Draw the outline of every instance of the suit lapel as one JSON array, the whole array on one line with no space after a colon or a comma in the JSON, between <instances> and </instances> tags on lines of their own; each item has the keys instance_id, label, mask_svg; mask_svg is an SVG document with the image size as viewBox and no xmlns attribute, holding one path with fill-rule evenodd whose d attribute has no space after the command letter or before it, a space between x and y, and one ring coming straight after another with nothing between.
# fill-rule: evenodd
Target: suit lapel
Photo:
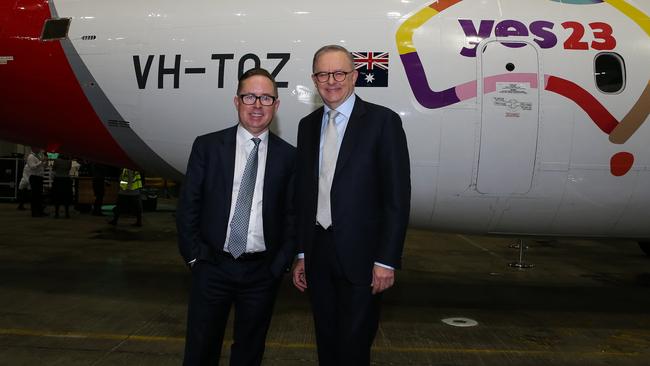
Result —
<instances>
[{"instance_id":1,"label":"suit lapel","mask_svg":"<svg viewBox=\"0 0 650 366\"><path fill-rule=\"evenodd\" d=\"M265 168L263 192L263 197L270 197L271 194L270 191L273 187L274 178L275 178L274 174L280 170L277 167L277 163L275 147L277 142L275 139L275 135L269 131L267 147L267 152ZM267 202L270 202L272 200L262 199L262 215L264 219L268 212L269 208ZM268 220L264 220L265 223Z\"/></svg>"},{"instance_id":2,"label":"suit lapel","mask_svg":"<svg viewBox=\"0 0 650 366\"><path fill-rule=\"evenodd\" d=\"M320 107L318 113L313 114L314 118L310 121L310 125L312 128L310 135L311 143L311 149L310 156L312 160L311 162L313 174L313 178L318 180L319 172L320 150L320 145L322 121L324 108Z\"/></svg>"},{"instance_id":3,"label":"suit lapel","mask_svg":"<svg viewBox=\"0 0 650 366\"><path fill-rule=\"evenodd\" d=\"M362 134L363 126L363 116L365 113L365 108L364 103L357 95L354 106L346 128L339 152L336 165L334 179L335 180L340 171L349 159L356 145L358 144Z\"/></svg>"},{"instance_id":4,"label":"suit lapel","mask_svg":"<svg viewBox=\"0 0 650 366\"><path fill-rule=\"evenodd\" d=\"M226 196L226 202L225 209L229 212L231 204L231 197L234 175L235 158L236 148L236 137L237 125L224 133L223 138L218 146L219 154L221 157L221 166L216 167L214 174L223 175L224 179Z\"/></svg>"}]
</instances>

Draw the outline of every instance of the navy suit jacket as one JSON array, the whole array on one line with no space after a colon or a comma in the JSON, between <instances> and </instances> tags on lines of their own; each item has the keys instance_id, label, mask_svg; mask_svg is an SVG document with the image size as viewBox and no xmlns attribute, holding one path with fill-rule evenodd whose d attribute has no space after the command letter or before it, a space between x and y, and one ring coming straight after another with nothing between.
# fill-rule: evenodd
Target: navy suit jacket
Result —
<instances>
[{"instance_id":1,"label":"navy suit jacket","mask_svg":"<svg viewBox=\"0 0 650 366\"><path fill-rule=\"evenodd\" d=\"M215 252L223 251L227 230L232 197L237 125L227 129L197 137L193 145L177 210L177 223L180 253L187 264L192 259L215 261L219 259ZM263 192L263 227L265 244L268 254L266 258L273 274L278 277L286 270L292 261L295 250L295 235L293 207L293 182L295 170L295 148L274 134L269 132L267 156Z\"/></svg>"},{"instance_id":2,"label":"navy suit jacket","mask_svg":"<svg viewBox=\"0 0 650 366\"><path fill-rule=\"evenodd\" d=\"M356 284L369 284L372 280L372 269L375 261L399 269L410 208L410 164L406 139L399 115L385 107L366 102L357 96L340 148L331 190L332 224L337 255L346 278ZM308 276L315 230L318 192L319 150L323 108L319 108L301 120L299 125L296 188L299 251L305 252L305 266Z\"/></svg>"}]
</instances>

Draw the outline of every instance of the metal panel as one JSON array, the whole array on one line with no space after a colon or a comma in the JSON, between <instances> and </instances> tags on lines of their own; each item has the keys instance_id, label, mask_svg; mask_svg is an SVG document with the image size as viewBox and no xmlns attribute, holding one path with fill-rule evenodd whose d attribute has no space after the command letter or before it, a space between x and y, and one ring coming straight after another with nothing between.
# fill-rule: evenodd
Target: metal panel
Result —
<instances>
[{"instance_id":1,"label":"metal panel","mask_svg":"<svg viewBox=\"0 0 650 366\"><path fill-rule=\"evenodd\" d=\"M481 60L482 108L481 137L477 181L477 189L480 193L493 194L522 194L528 192L531 187L537 148L539 113L538 62L536 50L531 45L521 42L509 42L505 45L497 41L487 43L482 50Z\"/></svg>"}]
</instances>

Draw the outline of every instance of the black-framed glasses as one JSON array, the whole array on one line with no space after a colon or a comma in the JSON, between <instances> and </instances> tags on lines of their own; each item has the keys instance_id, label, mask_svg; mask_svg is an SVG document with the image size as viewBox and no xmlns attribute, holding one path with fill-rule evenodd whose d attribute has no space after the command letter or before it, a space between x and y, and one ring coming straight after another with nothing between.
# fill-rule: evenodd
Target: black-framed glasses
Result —
<instances>
[{"instance_id":1,"label":"black-framed glasses","mask_svg":"<svg viewBox=\"0 0 650 366\"><path fill-rule=\"evenodd\" d=\"M352 73L355 71L348 71L350 72L342 71L337 71L333 72L322 72L314 73L313 75L316 79L318 82L323 83L328 82L331 76L333 77L335 81L340 82L344 81L346 79L347 75Z\"/></svg>"},{"instance_id":2,"label":"black-framed glasses","mask_svg":"<svg viewBox=\"0 0 650 366\"><path fill-rule=\"evenodd\" d=\"M254 105L259 98L259 100L261 105L266 106L271 106L276 102L277 97L265 94L258 96L254 94L242 94L238 96L244 104L249 105Z\"/></svg>"}]
</instances>

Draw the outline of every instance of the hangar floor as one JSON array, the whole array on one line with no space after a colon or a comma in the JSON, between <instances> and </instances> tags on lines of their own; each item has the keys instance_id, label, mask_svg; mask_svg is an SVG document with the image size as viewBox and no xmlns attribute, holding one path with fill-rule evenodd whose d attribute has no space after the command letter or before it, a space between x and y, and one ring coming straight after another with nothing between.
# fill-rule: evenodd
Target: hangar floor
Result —
<instances>
[{"instance_id":1,"label":"hangar floor","mask_svg":"<svg viewBox=\"0 0 650 366\"><path fill-rule=\"evenodd\" d=\"M398 273L396 286L385 295L381 326L373 350L373 365L618 365L650 365L650 261L634 243L567 239L543 242L525 241L530 247L527 258L537 266L530 270L517 270L506 266L517 259L518 250L509 248L512 239L409 230L404 257L404 269ZM145 213L143 228L130 227L131 219L127 218L116 228L107 224L108 219L75 213L71 219L31 218L28 211L17 211L14 204L0 203L0 365L181 365L189 275L177 253L172 201L158 204L162 211ZM316 365L312 320L307 299L284 280L267 342L264 365ZM449 326L440 319L463 316L479 322L475 327Z\"/></svg>"}]
</instances>

